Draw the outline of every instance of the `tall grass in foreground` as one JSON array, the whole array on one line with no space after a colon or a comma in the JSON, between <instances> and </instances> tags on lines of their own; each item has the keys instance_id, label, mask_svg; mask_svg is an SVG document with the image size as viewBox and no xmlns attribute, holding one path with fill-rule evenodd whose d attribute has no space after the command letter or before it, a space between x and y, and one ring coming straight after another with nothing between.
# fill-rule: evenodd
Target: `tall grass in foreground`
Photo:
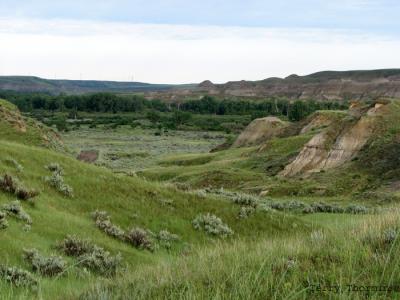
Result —
<instances>
[{"instance_id":1,"label":"tall grass in foreground","mask_svg":"<svg viewBox=\"0 0 400 300\"><path fill-rule=\"evenodd\" d=\"M376 291L372 287L368 293L363 286L400 286L399 254L400 250L398 238L400 223L398 211L381 215L368 217L362 224L344 231L342 226L323 231L319 230L307 235L262 240L255 242L240 240L230 243L220 242L210 249L197 249L194 254L174 261L136 270L125 275L121 281L96 283L90 290L82 295L81 299L366 299L391 299L400 297L400 293L386 290ZM331 289L331 291L314 291L317 285L322 289ZM348 285L354 285L353 291L348 291ZM342 289L336 290L336 285Z\"/></svg>"}]
</instances>

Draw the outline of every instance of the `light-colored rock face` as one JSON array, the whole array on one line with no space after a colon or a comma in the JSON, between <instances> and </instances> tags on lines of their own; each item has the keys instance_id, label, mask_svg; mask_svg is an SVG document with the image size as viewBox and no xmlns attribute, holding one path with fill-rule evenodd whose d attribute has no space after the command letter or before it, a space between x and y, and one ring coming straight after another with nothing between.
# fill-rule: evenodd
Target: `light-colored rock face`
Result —
<instances>
[{"instance_id":1,"label":"light-colored rock face","mask_svg":"<svg viewBox=\"0 0 400 300\"><path fill-rule=\"evenodd\" d=\"M296 175L301 173L305 173L315 171L322 169L326 160L328 156L328 152L325 147L325 144L328 138L327 133L323 132L314 136L304 147L293 162L286 166L284 170L280 174L280 175L288 177Z\"/></svg>"},{"instance_id":2,"label":"light-colored rock face","mask_svg":"<svg viewBox=\"0 0 400 300\"><path fill-rule=\"evenodd\" d=\"M293 162L286 166L279 175L289 177L301 174L308 174L313 172L317 172L338 167L351 160L361 149L368 141L372 134L374 129L375 120L375 116L378 115L383 105L378 105L371 109L354 124L342 127L336 134L333 145L329 147L331 137L329 137L327 130L317 134L307 143Z\"/></svg>"},{"instance_id":3,"label":"light-colored rock face","mask_svg":"<svg viewBox=\"0 0 400 300\"><path fill-rule=\"evenodd\" d=\"M363 117L349 130L344 132L337 140L330 151L323 167L324 169L328 169L337 167L350 160L366 144L373 131L373 120L367 117Z\"/></svg>"},{"instance_id":4,"label":"light-colored rock face","mask_svg":"<svg viewBox=\"0 0 400 300\"><path fill-rule=\"evenodd\" d=\"M264 117L266 118L261 118L253 120L239 136L233 145L233 147L241 147L258 145L266 141L280 133L283 127L287 124L276 117Z\"/></svg>"}]
</instances>

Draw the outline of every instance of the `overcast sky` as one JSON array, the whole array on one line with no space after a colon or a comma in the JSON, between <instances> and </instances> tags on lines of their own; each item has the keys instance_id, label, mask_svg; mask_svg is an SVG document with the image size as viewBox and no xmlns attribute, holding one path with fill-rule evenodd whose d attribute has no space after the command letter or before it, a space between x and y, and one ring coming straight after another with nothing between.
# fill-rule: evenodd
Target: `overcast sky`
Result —
<instances>
[{"instance_id":1,"label":"overcast sky","mask_svg":"<svg viewBox=\"0 0 400 300\"><path fill-rule=\"evenodd\" d=\"M191 1L171 0L155 1L101 0L59 1L37 0L0 0L0 75L32 75L49 78L117 80L131 80L158 83L191 83L209 79L215 82L225 82L231 80L256 80L274 76L284 77L293 73L302 75L322 70L333 70L395 68L400 68L400 23L397 18L400 13L400 1L388 0L314 0L270 1L266 0L228 1L215 0Z\"/></svg>"}]
</instances>

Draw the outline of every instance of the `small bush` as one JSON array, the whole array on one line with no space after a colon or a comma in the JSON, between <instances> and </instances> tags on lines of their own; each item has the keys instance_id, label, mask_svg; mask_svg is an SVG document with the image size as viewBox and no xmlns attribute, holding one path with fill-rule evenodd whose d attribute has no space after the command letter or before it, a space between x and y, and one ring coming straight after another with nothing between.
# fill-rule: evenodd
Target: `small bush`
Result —
<instances>
[{"instance_id":1,"label":"small bush","mask_svg":"<svg viewBox=\"0 0 400 300\"><path fill-rule=\"evenodd\" d=\"M390 248L394 242L398 239L399 233L399 232L398 228L394 227L389 227L376 232L372 231L373 232L368 232L368 234L362 238L363 242L370 245L375 251L380 253L381 252Z\"/></svg>"},{"instance_id":2,"label":"small bush","mask_svg":"<svg viewBox=\"0 0 400 300\"><path fill-rule=\"evenodd\" d=\"M116 274L117 269L120 264L122 259L120 255L112 256L109 252L98 246L92 243L91 241L74 236L69 235L62 241L58 244L57 248L61 251L68 256L76 257L78 261L79 265L87 268L102 275L107 276L112 276Z\"/></svg>"},{"instance_id":3,"label":"small bush","mask_svg":"<svg viewBox=\"0 0 400 300\"><path fill-rule=\"evenodd\" d=\"M0 229L4 229L8 227L8 221L6 219L6 213L0 211Z\"/></svg>"},{"instance_id":4,"label":"small bush","mask_svg":"<svg viewBox=\"0 0 400 300\"><path fill-rule=\"evenodd\" d=\"M95 245L91 251L86 253L78 257L79 266L80 265L100 274L104 276L115 276L117 269L120 264L122 259L120 254L113 256L102 248Z\"/></svg>"},{"instance_id":5,"label":"small bush","mask_svg":"<svg viewBox=\"0 0 400 300\"><path fill-rule=\"evenodd\" d=\"M173 242L180 240L179 236L175 234L170 233L168 230L162 230L157 234L156 233L155 237L161 246L167 249L170 249L172 245Z\"/></svg>"},{"instance_id":6,"label":"small bush","mask_svg":"<svg viewBox=\"0 0 400 300\"><path fill-rule=\"evenodd\" d=\"M311 214L315 212L314 208L310 206L307 206L302 209L302 213L307 214Z\"/></svg>"},{"instance_id":7,"label":"small bush","mask_svg":"<svg viewBox=\"0 0 400 300\"><path fill-rule=\"evenodd\" d=\"M19 180L8 174L4 174L3 178L0 178L0 189L6 192L16 195L18 199L23 200L27 200L31 199L35 197L39 194L37 191L33 190L29 190L22 186L22 185L19 181Z\"/></svg>"},{"instance_id":8,"label":"small bush","mask_svg":"<svg viewBox=\"0 0 400 300\"><path fill-rule=\"evenodd\" d=\"M55 172L61 175L63 175L64 171L62 167L57 163L51 163L45 167L47 169L52 172Z\"/></svg>"},{"instance_id":9,"label":"small bush","mask_svg":"<svg viewBox=\"0 0 400 300\"><path fill-rule=\"evenodd\" d=\"M255 197L251 195L239 193L238 193L233 197L232 201L236 204L242 205L243 206L247 206L256 207L258 203L258 198Z\"/></svg>"},{"instance_id":10,"label":"small bush","mask_svg":"<svg viewBox=\"0 0 400 300\"><path fill-rule=\"evenodd\" d=\"M126 233L125 234L125 241L132 245L136 248L141 249L145 249L150 251L154 251L154 244L150 236L149 232L141 228L137 227L133 228Z\"/></svg>"},{"instance_id":11,"label":"small bush","mask_svg":"<svg viewBox=\"0 0 400 300\"><path fill-rule=\"evenodd\" d=\"M368 212L368 208L364 207L366 206L356 205L349 205L345 210L346 213L357 214L367 214Z\"/></svg>"},{"instance_id":12,"label":"small bush","mask_svg":"<svg viewBox=\"0 0 400 300\"><path fill-rule=\"evenodd\" d=\"M29 224L25 224L22 228L24 232L30 232L31 230L31 225Z\"/></svg>"},{"instance_id":13,"label":"small bush","mask_svg":"<svg viewBox=\"0 0 400 300\"><path fill-rule=\"evenodd\" d=\"M32 224L32 220L30 216L24 210L21 205L20 201L17 200L4 205L3 204L2 210L6 212L8 215L16 217L16 218L21 220L28 224Z\"/></svg>"},{"instance_id":14,"label":"small bush","mask_svg":"<svg viewBox=\"0 0 400 300\"><path fill-rule=\"evenodd\" d=\"M4 279L6 281L18 287L34 287L38 285L38 282L31 273L25 270L15 267L11 267L1 266L0 264L0 277Z\"/></svg>"},{"instance_id":15,"label":"small bush","mask_svg":"<svg viewBox=\"0 0 400 300\"><path fill-rule=\"evenodd\" d=\"M193 225L196 230L203 230L207 233L216 236L226 237L231 235L234 233L227 225L223 223L221 219L216 216L209 213L205 214L199 214L192 222Z\"/></svg>"},{"instance_id":16,"label":"small bush","mask_svg":"<svg viewBox=\"0 0 400 300\"><path fill-rule=\"evenodd\" d=\"M89 240L79 238L79 237L73 235L69 235L65 238L58 244L57 248L65 254L65 255L74 257L78 257L82 255L93 251L94 246L93 245Z\"/></svg>"},{"instance_id":17,"label":"small bush","mask_svg":"<svg viewBox=\"0 0 400 300\"><path fill-rule=\"evenodd\" d=\"M398 231L394 228L387 228L382 234L381 239L384 244L390 244L394 243L398 236Z\"/></svg>"},{"instance_id":18,"label":"small bush","mask_svg":"<svg viewBox=\"0 0 400 300\"><path fill-rule=\"evenodd\" d=\"M40 255L36 249L24 249L24 259L28 261L32 266L32 270L39 273L44 276L52 277L61 273L65 270L66 266L66 262L61 258L63 257L55 256L45 257Z\"/></svg>"},{"instance_id":19,"label":"small bush","mask_svg":"<svg viewBox=\"0 0 400 300\"><path fill-rule=\"evenodd\" d=\"M242 206L239 212L238 216L240 219L244 219L249 217L249 216L255 212L255 208L251 206Z\"/></svg>"},{"instance_id":20,"label":"small bush","mask_svg":"<svg viewBox=\"0 0 400 300\"><path fill-rule=\"evenodd\" d=\"M51 186L53 187L61 193L68 197L73 197L73 191L72 187L71 187L64 182L64 178L63 177L58 171L54 171L50 177L49 176L45 177L45 181Z\"/></svg>"},{"instance_id":21,"label":"small bush","mask_svg":"<svg viewBox=\"0 0 400 300\"><path fill-rule=\"evenodd\" d=\"M95 221L97 227L106 233L106 234L118 239L123 240L124 240L125 231L120 228L120 227L113 224L112 223L110 218L107 212L103 211L100 211L96 210L96 211L92 213L92 217Z\"/></svg>"}]
</instances>

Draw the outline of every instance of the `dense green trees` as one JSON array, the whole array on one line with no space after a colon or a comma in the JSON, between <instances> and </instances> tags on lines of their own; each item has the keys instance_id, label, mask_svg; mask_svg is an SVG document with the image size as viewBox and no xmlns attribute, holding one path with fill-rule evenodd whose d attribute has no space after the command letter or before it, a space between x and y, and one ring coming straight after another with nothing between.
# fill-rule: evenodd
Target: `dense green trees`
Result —
<instances>
[{"instance_id":1,"label":"dense green trees","mask_svg":"<svg viewBox=\"0 0 400 300\"><path fill-rule=\"evenodd\" d=\"M153 123L157 123L161 117L157 112L181 111L199 114L232 115L250 115L254 118L269 115L285 116L292 121L298 121L317 110L326 109L343 109L347 108L347 104L333 101L328 101L298 100L294 101L283 98L271 98L263 100L247 100L227 99L219 100L210 96L205 96L200 100L190 100L173 103L168 104L160 100L148 100L142 96L138 95L117 95L109 93L100 93L85 95L62 95L54 96L42 94L16 94L0 92L0 96L9 100L15 104L23 111L41 110L74 112L75 116L78 111L95 112L109 112L113 113L124 112L129 112L148 111L149 118ZM179 124L186 121L188 114L185 115L177 113L174 117L174 123Z\"/></svg>"}]
</instances>

